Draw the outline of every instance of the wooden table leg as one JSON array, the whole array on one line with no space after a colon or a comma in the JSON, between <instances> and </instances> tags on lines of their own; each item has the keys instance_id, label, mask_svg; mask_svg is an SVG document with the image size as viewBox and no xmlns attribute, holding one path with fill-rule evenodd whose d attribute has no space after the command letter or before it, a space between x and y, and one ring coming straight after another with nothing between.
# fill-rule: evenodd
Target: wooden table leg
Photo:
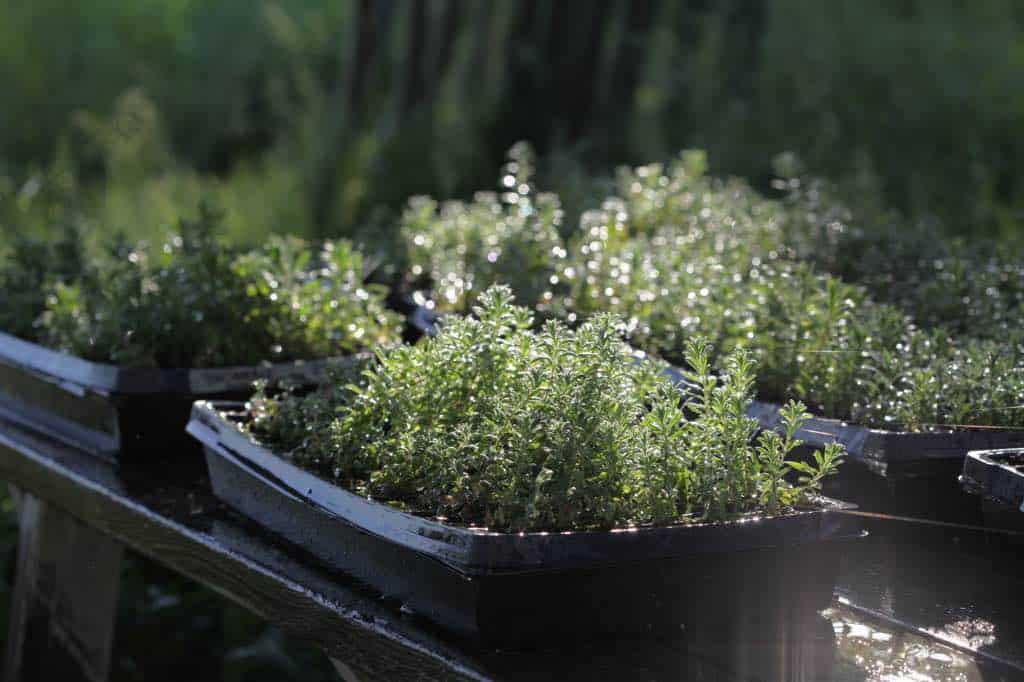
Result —
<instances>
[{"instance_id":1,"label":"wooden table leg","mask_svg":"<svg viewBox=\"0 0 1024 682\"><path fill-rule=\"evenodd\" d=\"M98 682L108 677L123 548L120 544L29 493L22 492L18 501L19 540L15 587L13 591L3 677L9 682L21 680L82 680Z\"/></svg>"}]
</instances>

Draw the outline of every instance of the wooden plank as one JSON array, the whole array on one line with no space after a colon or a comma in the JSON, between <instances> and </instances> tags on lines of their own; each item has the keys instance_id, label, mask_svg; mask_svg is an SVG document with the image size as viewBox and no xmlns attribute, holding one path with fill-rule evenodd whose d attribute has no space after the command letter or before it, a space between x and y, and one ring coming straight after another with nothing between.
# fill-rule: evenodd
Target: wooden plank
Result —
<instances>
[{"instance_id":1,"label":"wooden plank","mask_svg":"<svg viewBox=\"0 0 1024 682\"><path fill-rule=\"evenodd\" d=\"M339 659L331 658L331 662L339 676L343 682L361 682L360 677L345 663Z\"/></svg>"},{"instance_id":2,"label":"wooden plank","mask_svg":"<svg viewBox=\"0 0 1024 682\"><path fill-rule=\"evenodd\" d=\"M83 680L98 682L108 677L123 550L121 545L29 493L23 493L18 497L19 519L19 542L15 587L12 599L4 669L6 680Z\"/></svg>"},{"instance_id":3,"label":"wooden plank","mask_svg":"<svg viewBox=\"0 0 1024 682\"><path fill-rule=\"evenodd\" d=\"M424 634L375 598L366 596L340 580L292 559L293 551L283 550L212 501L208 490L195 486L178 490L167 478L151 485L147 479L124 481L111 466L6 422L0 420L0 478L58 506L99 531L221 593L285 631L323 649L331 657L342 661L361 680L390 679L490 679L475 663L429 632Z\"/></svg>"}]
</instances>

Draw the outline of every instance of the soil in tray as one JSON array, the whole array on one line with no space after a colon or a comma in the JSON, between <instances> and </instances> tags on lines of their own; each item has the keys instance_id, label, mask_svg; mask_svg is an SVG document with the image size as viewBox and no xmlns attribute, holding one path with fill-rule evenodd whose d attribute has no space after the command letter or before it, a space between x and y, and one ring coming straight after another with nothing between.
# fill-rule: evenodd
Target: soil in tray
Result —
<instances>
[{"instance_id":1,"label":"soil in tray","mask_svg":"<svg viewBox=\"0 0 1024 682\"><path fill-rule=\"evenodd\" d=\"M1024 451L1018 452L1001 453L991 456L991 459L1005 465L1014 467L1024 475Z\"/></svg>"}]
</instances>

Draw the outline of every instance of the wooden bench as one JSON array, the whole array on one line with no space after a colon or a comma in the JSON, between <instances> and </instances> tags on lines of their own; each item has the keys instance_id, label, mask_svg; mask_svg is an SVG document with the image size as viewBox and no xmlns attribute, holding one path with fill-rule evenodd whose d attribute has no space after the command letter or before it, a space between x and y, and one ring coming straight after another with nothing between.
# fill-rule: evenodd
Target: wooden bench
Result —
<instances>
[{"instance_id":1,"label":"wooden bench","mask_svg":"<svg viewBox=\"0 0 1024 682\"><path fill-rule=\"evenodd\" d=\"M634 678L677 679L711 675L715 679L744 679L755 672L766 678L825 679L834 669L836 654L832 622L823 617L773 633L777 639L743 631L704 639L689 632L673 637L583 642L550 650L523 652L490 650L454 640L401 610L398 605L322 568L298 551L220 504L202 482L168 480L168 476L121 474L104 462L0 419L0 478L9 484L16 499L20 525L18 557L4 668L6 680L105 680L108 674L123 547L130 548L224 595L289 634L323 649L343 680L470 679ZM1024 667L976 649L963 653L1019 674ZM922 637L931 637L921 627L901 622L899 628ZM836 622L859 617L848 610ZM886 614L874 614L875 622L885 622Z\"/></svg>"},{"instance_id":2,"label":"wooden bench","mask_svg":"<svg viewBox=\"0 0 1024 682\"><path fill-rule=\"evenodd\" d=\"M208 586L283 629L324 649L344 679L486 679L490 676L482 662L469 657L435 635L410 624L406 618L371 595L354 590L311 565L289 558L289 553L260 530L221 506L206 488L179 483L123 479L111 466L0 420L0 477L16 490L19 513L19 551L5 663L5 680L81 679L100 680L107 678L122 551L124 545Z\"/></svg>"}]
</instances>

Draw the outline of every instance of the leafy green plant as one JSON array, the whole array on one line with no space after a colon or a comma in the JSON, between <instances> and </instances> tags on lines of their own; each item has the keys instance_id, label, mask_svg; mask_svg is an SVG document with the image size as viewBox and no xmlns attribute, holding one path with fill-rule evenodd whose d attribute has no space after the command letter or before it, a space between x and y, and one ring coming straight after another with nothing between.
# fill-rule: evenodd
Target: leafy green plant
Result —
<instances>
[{"instance_id":1,"label":"leafy green plant","mask_svg":"<svg viewBox=\"0 0 1024 682\"><path fill-rule=\"evenodd\" d=\"M947 425L1024 427L1024 345L1020 336L1010 336L1000 341L953 338L941 331L931 332L909 329L901 341L889 348L875 350L863 358L864 370L857 378L862 397L851 406L854 418L868 423L919 430L930 430Z\"/></svg>"},{"instance_id":2,"label":"leafy green plant","mask_svg":"<svg viewBox=\"0 0 1024 682\"><path fill-rule=\"evenodd\" d=\"M45 289L59 282L72 281L81 275L83 269L84 252L79 231L72 229L65 232L63 237L52 242L29 235L20 235L13 240L6 254L0 255L0 289L4 296L4 304L0 309L0 331L28 339L34 339L38 331L34 323L45 308Z\"/></svg>"},{"instance_id":3,"label":"leafy green plant","mask_svg":"<svg viewBox=\"0 0 1024 682\"><path fill-rule=\"evenodd\" d=\"M54 285L38 324L40 340L54 348L87 358L119 364L170 367L221 366L347 354L397 338L397 318L383 307L384 291L365 283L361 256L345 241L327 242L318 252L297 238L273 239L261 248L245 252L226 248L216 236L219 214L204 203L196 220L182 220L177 232L156 248L112 242L105 258L93 263L79 280Z\"/></svg>"},{"instance_id":4,"label":"leafy green plant","mask_svg":"<svg viewBox=\"0 0 1024 682\"><path fill-rule=\"evenodd\" d=\"M895 211L885 210L862 197L846 198L834 183L802 173L799 162L791 157L777 159L776 169L780 176L773 185L785 193L784 230L787 242L804 259L816 263L834 275L863 286L873 298L900 306L924 327L941 327L960 335L998 339L1024 324L1024 266L1010 245L983 239L952 239L944 236L933 222L908 220Z\"/></svg>"},{"instance_id":5,"label":"leafy green plant","mask_svg":"<svg viewBox=\"0 0 1024 682\"><path fill-rule=\"evenodd\" d=\"M502 530L552 530L731 519L754 512L781 513L792 505L810 503L821 479L837 466L841 451L833 445L805 481L791 486L785 476L799 468L785 458L799 443L791 436L806 417L796 403L786 413L791 437L755 436L756 422L746 416L755 369L751 356L742 350L728 357L720 374L712 373L709 344L696 340L688 347L689 379L700 388L683 398L654 362L637 363L621 339L622 325L616 317L602 313L572 331L553 319L534 332L531 312L513 305L509 288L497 286L481 294L474 318L448 317L437 336L420 344L383 350L358 383L340 376L319 392L305 397L257 398L252 405L253 431L278 452L342 485L415 512Z\"/></svg>"},{"instance_id":6,"label":"leafy green plant","mask_svg":"<svg viewBox=\"0 0 1024 682\"><path fill-rule=\"evenodd\" d=\"M777 268L787 266L778 220L779 205L763 198L740 181L723 181L705 176L706 159L700 151L687 151L667 166L655 164L619 171L618 195L605 200L599 209L584 213L578 232L570 241L570 256L561 276L570 292L557 302L570 321L604 310L616 311L626 319L631 341L674 362L681 362L687 340L694 332L710 337L717 348L727 351L753 332L749 309L758 303L750 297L750 283L772 276Z\"/></svg>"},{"instance_id":7,"label":"leafy green plant","mask_svg":"<svg viewBox=\"0 0 1024 682\"><path fill-rule=\"evenodd\" d=\"M566 254L558 232L563 213L556 195L537 193L533 185L533 154L528 145L521 143L512 148L500 179L500 193L478 192L472 202L449 201L441 205L426 196L412 199L402 217L401 232L408 251L410 274L432 290L433 300L430 304L445 312L466 312L475 293L497 282L507 283L521 300L541 311L550 307L559 264Z\"/></svg>"},{"instance_id":8,"label":"leafy green plant","mask_svg":"<svg viewBox=\"0 0 1024 682\"><path fill-rule=\"evenodd\" d=\"M557 300L562 315L575 324L603 310L622 315L630 343L675 363L685 363L687 343L694 335L708 336L722 353L745 347L758 359L757 395L778 402L796 397L824 415L891 428L929 429L955 425L1024 425L1019 379L1024 363L1013 320L1017 285L1011 268L990 268L990 277L981 277L990 306L950 315L950 307L969 307L977 291L964 273L929 285L922 269L914 282L921 292L880 303L870 295L880 284L862 286L816 270L828 264L820 254L857 253L842 221L852 220L843 205L827 198L828 186L793 184L807 197L781 203L764 199L742 184L706 179L701 155L689 152L668 166L651 165L620 172L619 195L605 200L600 209L585 213L561 276L569 291ZM983 334L996 342L946 334L941 328L968 329L976 318L986 318ZM912 319L916 310L927 316L935 330L921 330ZM829 245L812 257L814 245ZM951 268L949 258L935 265Z\"/></svg>"}]
</instances>

